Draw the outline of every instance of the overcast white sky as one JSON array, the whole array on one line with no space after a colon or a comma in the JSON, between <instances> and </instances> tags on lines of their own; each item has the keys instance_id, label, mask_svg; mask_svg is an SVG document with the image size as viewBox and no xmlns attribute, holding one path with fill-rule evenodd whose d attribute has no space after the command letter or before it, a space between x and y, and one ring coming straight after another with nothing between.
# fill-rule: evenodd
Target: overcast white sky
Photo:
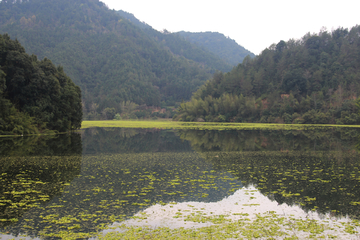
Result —
<instances>
[{"instance_id":1,"label":"overcast white sky","mask_svg":"<svg viewBox=\"0 0 360 240\"><path fill-rule=\"evenodd\" d=\"M222 33L252 52L258 54L267 47L282 40L286 41L292 38L299 39L308 32L313 33L318 33L323 26L330 31L339 27L350 28L360 23L360 1L354 0L345 0L339 1L329 0L325 1L321 0L303 0L299 1L283 0L225 0L219 1L205 0L102 0L110 9L121 10L132 13L141 21L145 22L157 30L161 30L166 29L171 32L183 31L198 32L202 32L209 31Z\"/></svg>"}]
</instances>

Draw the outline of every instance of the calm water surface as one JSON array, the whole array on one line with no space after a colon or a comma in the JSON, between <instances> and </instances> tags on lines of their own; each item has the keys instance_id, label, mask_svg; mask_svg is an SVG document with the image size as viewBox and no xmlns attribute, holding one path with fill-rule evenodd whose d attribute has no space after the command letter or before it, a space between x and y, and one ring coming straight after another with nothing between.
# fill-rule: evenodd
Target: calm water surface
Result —
<instances>
[{"instance_id":1,"label":"calm water surface","mask_svg":"<svg viewBox=\"0 0 360 240\"><path fill-rule=\"evenodd\" d=\"M244 216L251 218L257 214L272 212L281 215L320 219L326 216L337 219L358 220L360 216L360 137L360 132L355 129L346 129L314 131L247 131L151 130L104 128L93 128L76 133L54 137L28 138L10 138L0 139L0 232L3 239L21 235L28 238L55 239L65 233L72 234L74 238L89 238L101 233L119 230L121 224L157 227L164 226L172 228L205 226L215 223L200 220L205 217L222 216L235 221Z\"/></svg>"}]
</instances>

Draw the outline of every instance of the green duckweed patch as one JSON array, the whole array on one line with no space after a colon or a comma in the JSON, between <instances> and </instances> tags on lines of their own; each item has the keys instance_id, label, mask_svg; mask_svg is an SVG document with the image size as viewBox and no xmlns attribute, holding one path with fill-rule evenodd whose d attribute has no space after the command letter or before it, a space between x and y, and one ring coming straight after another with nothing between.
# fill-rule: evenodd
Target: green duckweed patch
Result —
<instances>
[{"instance_id":1,"label":"green duckweed patch","mask_svg":"<svg viewBox=\"0 0 360 240\"><path fill-rule=\"evenodd\" d=\"M172 228L168 227L128 226L124 224L120 224L114 227L110 227L105 233L96 235L98 239L323 239L354 239L360 236L358 232L359 228L355 223L344 221L338 221L328 218L320 220L296 218L278 215L270 211L263 214L257 214L254 219L245 218L233 221L227 219L224 215L207 217L206 221L201 214L191 214L192 218L186 218L187 221L201 222L208 226L196 227L188 227Z\"/></svg>"}]
</instances>

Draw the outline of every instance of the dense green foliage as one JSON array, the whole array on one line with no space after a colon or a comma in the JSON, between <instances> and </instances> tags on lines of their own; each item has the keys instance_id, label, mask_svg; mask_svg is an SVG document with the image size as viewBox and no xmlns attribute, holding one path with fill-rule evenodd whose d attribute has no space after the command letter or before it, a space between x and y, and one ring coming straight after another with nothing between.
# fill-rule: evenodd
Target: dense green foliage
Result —
<instances>
[{"instance_id":1,"label":"dense green foliage","mask_svg":"<svg viewBox=\"0 0 360 240\"><path fill-rule=\"evenodd\" d=\"M33 119L26 114L19 112L8 99L4 98L4 91L6 87L6 81L4 72L0 68L0 134L22 134L37 133L38 131L34 124Z\"/></svg>"},{"instance_id":2,"label":"dense green foliage","mask_svg":"<svg viewBox=\"0 0 360 240\"><path fill-rule=\"evenodd\" d=\"M85 118L90 119L98 118L107 119L106 108L114 109L116 113L122 114L121 105L127 102L135 103L140 106L174 106L176 102L190 99L192 93L210 78L215 69L230 71L231 66L213 54L190 43L178 36L170 34L163 34L150 28L142 28L125 19L118 12L108 9L100 0L60 0L48 1L44 0L12 1L0 1L0 32L10 34L12 38L16 38L25 48L27 52L35 54L41 59L45 57L50 58L55 63L63 66L67 75L81 88L83 95L83 109Z\"/></svg>"},{"instance_id":3,"label":"dense green foliage","mask_svg":"<svg viewBox=\"0 0 360 240\"><path fill-rule=\"evenodd\" d=\"M222 34L217 32L201 32L195 33L182 31L177 33L178 34L191 42L195 43L201 46L224 59L225 61L233 66L235 66L242 62L245 57L249 55L251 57L256 57L253 53L247 50L243 47L239 45L233 40L228 37L226 37ZM220 68L217 69L221 70Z\"/></svg>"},{"instance_id":4,"label":"dense green foliage","mask_svg":"<svg viewBox=\"0 0 360 240\"><path fill-rule=\"evenodd\" d=\"M360 93L360 26L355 26L351 30L339 28L331 32L323 30L318 34L308 34L298 40L280 41L277 45L273 44L254 59L247 58L230 72L225 74L219 72L194 94L191 101L180 106L178 118L185 121L203 120L208 121L266 122L291 123L325 123L348 124L359 124L360 120L357 99Z\"/></svg>"},{"instance_id":5,"label":"dense green foliage","mask_svg":"<svg viewBox=\"0 0 360 240\"><path fill-rule=\"evenodd\" d=\"M50 60L46 58L39 62L35 55L29 56L19 42L11 40L9 35L0 35L0 134L25 134L36 133L40 130L49 129L49 130L64 131L80 128L82 119L81 98L80 88L75 85L65 74L62 67L55 67Z\"/></svg>"}]
</instances>

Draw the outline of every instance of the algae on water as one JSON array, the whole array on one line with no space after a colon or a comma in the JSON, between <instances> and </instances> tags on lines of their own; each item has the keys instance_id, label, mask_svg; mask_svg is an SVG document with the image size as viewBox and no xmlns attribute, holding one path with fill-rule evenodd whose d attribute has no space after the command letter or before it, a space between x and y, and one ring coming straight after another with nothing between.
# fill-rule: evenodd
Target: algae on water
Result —
<instances>
[{"instance_id":1,"label":"algae on water","mask_svg":"<svg viewBox=\"0 0 360 240\"><path fill-rule=\"evenodd\" d=\"M22 234L44 238L58 237L71 239L97 237L106 238L202 238L305 238L359 237L359 208L360 196L357 191L360 181L359 135L357 129L311 130L249 130L223 131L187 129L170 130L117 128L89 128L74 136L65 135L58 141L52 138L37 141L39 149L25 138L6 140L7 150L2 152L0 158L0 210L0 233L15 236Z\"/></svg>"}]
</instances>

